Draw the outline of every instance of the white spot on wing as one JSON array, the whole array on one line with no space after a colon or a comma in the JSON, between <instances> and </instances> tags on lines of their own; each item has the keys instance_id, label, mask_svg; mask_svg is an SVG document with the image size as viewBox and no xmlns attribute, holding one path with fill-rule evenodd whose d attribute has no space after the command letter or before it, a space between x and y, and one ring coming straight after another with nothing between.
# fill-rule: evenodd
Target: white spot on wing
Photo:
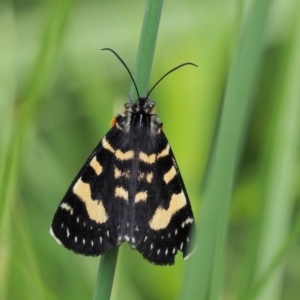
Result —
<instances>
[{"instance_id":1,"label":"white spot on wing","mask_svg":"<svg viewBox=\"0 0 300 300\"><path fill-rule=\"evenodd\" d=\"M183 222L182 222L181 226L183 229L186 225L191 224L192 224L194 220L192 218L188 218Z\"/></svg>"},{"instance_id":2,"label":"white spot on wing","mask_svg":"<svg viewBox=\"0 0 300 300\"><path fill-rule=\"evenodd\" d=\"M73 208L67 203L61 203L60 207L65 210L70 212L71 216L73 213Z\"/></svg>"},{"instance_id":3,"label":"white spot on wing","mask_svg":"<svg viewBox=\"0 0 300 300\"><path fill-rule=\"evenodd\" d=\"M180 250L182 251L183 247L183 241L180 246Z\"/></svg>"}]
</instances>

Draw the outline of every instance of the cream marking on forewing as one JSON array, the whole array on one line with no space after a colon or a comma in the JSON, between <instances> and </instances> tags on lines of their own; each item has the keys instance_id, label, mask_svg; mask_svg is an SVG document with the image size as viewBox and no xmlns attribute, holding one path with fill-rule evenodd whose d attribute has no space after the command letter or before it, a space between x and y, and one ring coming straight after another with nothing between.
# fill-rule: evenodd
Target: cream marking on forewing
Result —
<instances>
[{"instance_id":1,"label":"cream marking on forewing","mask_svg":"<svg viewBox=\"0 0 300 300\"><path fill-rule=\"evenodd\" d=\"M138 171L138 180L141 181L145 180L149 183L151 183L153 178L153 172L147 173L142 172Z\"/></svg>"},{"instance_id":2,"label":"cream marking on forewing","mask_svg":"<svg viewBox=\"0 0 300 300\"><path fill-rule=\"evenodd\" d=\"M123 172L115 166L114 167L114 178L119 179L117 178L124 177L127 179L129 179L130 175L130 171L128 170L126 170Z\"/></svg>"},{"instance_id":3,"label":"cream marking on forewing","mask_svg":"<svg viewBox=\"0 0 300 300\"><path fill-rule=\"evenodd\" d=\"M164 180L166 183L167 184L175 177L177 173L175 168L173 165L170 170L164 174Z\"/></svg>"},{"instance_id":4,"label":"cream marking on forewing","mask_svg":"<svg viewBox=\"0 0 300 300\"><path fill-rule=\"evenodd\" d=\"M148 183L151 183L153 179L153 172L151 172L147 174L146 179Z\"/></svg>"},{"instance_id":5,"label":"cream marking on forewing","mask_svg":"<svg viewBox=\"0 0 300 300\"><path fill-rule=\"evenodd\" d=\"M62 242L55 236L53 231L51 226L50 231L51 236L55 239L55 240L58 244L62 245Z\"/></svg>"},{"instance_id":6,"label":"cream marking on forewing","mask_svg":"<svg viewBox=\"0 0 300 300\"><path fill-rule=\"evenodd\" d=\"M123 152L119 149L115 150L107 140L105 137L102 140L102 144L103 148L104 148L115 154L116 158L120 160L129 160L133 158L134 156L134 151L132 150L128 150L130 151Z\"/></svg>"},{"instance_id":7,"label":"cream marking on forewing","mask_svg":"<svg viewBox=\"0 0 300 300\"><path fill-rule=\"evenodd\" d=\"M147 199L147 195L148 197L147 191L141 191L143 192L138 192L135 196L135 201L133 202L137 203L141 201L146 201Z\"/></svg>"},{"instance_id":8,"label":"cream marking on forewing","mask_svg":"<svg viewBox=\"0 0 300 300\"><path fill-rule=\"evenodd\" d=\"M158 152L157 159L158 159L162 157L164 157L170 154L169 153L170 148L169 144L165 147L167 148L164 148L159 154Z\"/></svg>"},{"instance_id":9,"label":"cream marking on forewing","mask_svg":"<svg viewBox=\"0 0 300 300\"><path fill-rule=\"evenodd\" d=\"M114 149L107 140L105 136L102 140L102 144L103 148L107 149L108 150L113 153L115 153L115 150Z\"/></svg>"},{"instance_id":10,"label":"cream marking on forewing","mask_svg":"<svg viewBox=\"0 0 300 300\"><path fill-rule=\"evenodd\" d=\"M144 162L149 164L153 164L156 160L156 155L154 154L148 155L145 153L141 151L139 154L139 159Z\"/></svg>"},{"instance_id":11,"label":"cream marking on forewing","mask_svg":"<svg viewBox=\"0 0 300 300\"><path fill-rule=\"evenodd\" d=\"M117 186L115 190L115 197L119 197L124 199L124 200L128 201L128 191L126 191L123 187Z\"/></svg>"},{"instance_id":12,"label":"cream marking on forewing","mask_svg":"<svg viewBox=\"0 0 300 300\"><path fill-rule=\"evenodd\" d=\"M106 213L105 209L103 205L102 200L98 199L92 199L91 196L91 192L90 185L86 183L85 183L79 178L73 188L73 191L85 205L86 207L87 212L90 218L91 219L100 224L104 223L107 221L108 217ZM85 222L83 225L85 226Z\"/></svg>"},{"instance_id":13,"label":"cream marking on forewing","mask_svg":"<svg viewBox=\"0 0 300 300\"><path fill-rule=\"evenodd\" d=\"M160 206L157 208L154 214L152 219L149 222L151 229L155 230L159 230L167 227L173 215L178 211L185 206L187 202L185 196L183 192L180 192L182 193L172 195L170 203L168 209L165 209Z\"/></svg>"},{"instance_id":14,"label":"cream marking on forewing","mask_svg":"<svg viewBox=\"0 0 300 300\"><path fill-rule=\"evenodd\" d=\"M97 158L95 155L91 161L90 160L90 165L94 170L98 176L101 174L103 169L101 165L97 160Z\"/></svg>"},{"instance_id":15,"label":"cream marking on forewing","mask_svg":"<svg viewBox=\"0 0 300 300\"><path fill-rule=\"evenodd\" d=\"M67 203L61 203L60 207L65 210L70 212L71 215L73 215L73 208Z\"/></svg>"},{"instance_id":16,"label":"cream marking on forewing","mask_svg":"<svg viewBox=\"0 0 300 300\"><path fill-rule=\"evenodd\" d=\"M118 149L117 151L116 149L115 155L117 159L122 160L129 160L133 158L134 156L134 152L135 151L131 150L124 152L122 152L122 151Z\"/></svg>"}]
</instances>

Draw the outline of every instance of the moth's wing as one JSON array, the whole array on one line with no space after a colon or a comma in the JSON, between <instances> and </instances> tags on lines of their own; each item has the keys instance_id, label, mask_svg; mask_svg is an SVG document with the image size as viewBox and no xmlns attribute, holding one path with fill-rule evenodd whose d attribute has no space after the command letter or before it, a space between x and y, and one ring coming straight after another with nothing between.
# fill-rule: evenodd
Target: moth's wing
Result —
<instances>
[{"instance_id":1,"label":"moth's wing","mask_svg":"<svg viewBox=\"0 0 300 300\"><path fill-rule=\"evenodd\" d=\"M194 218L189 199L178 167L175 158L167 140L163 132L154 136L150 134L147 138L147 142L143 144L143 154L140 154L139 169L139 174L137 182L137 190L134 201L133 208L133 218L131 236L131 245L143 254L143 256L152 263L160 265L173 264L175 256L178 250L183 252L183 255L186 259L192 250L189 243L192 227L194 227Z\"/></svg>"},{"instance_id":2,"label":"moth's wing","mask_svg":"<svg viewBox=\"0 0 300 300\"><path fill-rule=\"evenodd\" d=\"M115 182L115 172L116 166L126 168L131 162L126 159L122 161L116 159L116 149L123 149L125 154L128 146L126 142L128 139L123 132L119 130L114 126L100 142L90 156L70 186L59 206L54 216L50 231L56 241L74 252L85 255L96 256L104 253L109 249L123 242L121 229L126 225L128 217L128 204L123 198L116 195ZM118 179L118 183L125 186L128 185L128 178L124 176ZM116 141L120 145L115 145Z\"/></svg>"}]
</instances>

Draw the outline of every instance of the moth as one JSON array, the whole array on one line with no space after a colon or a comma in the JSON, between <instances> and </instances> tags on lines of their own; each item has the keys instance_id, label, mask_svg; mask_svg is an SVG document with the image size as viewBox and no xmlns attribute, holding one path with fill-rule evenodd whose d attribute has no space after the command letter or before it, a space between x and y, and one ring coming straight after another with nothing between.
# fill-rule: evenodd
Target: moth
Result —
<instances>
[{"instance_id":1,"label":"moth","mask_svg":"<svg viewBox=\"0 0 300 300\"><path fill-rule=\"evenodd\" d=\"M172 150L163 131L162 124L155 112L155 103L149 97L155 86L168 74L185 65L196 65L192 63L184 63L167 72L150 90L144 98L139 95L138 88L130 71L124 62L115 51L109 48L103 48L114 53L128 71L136 90L139 99L133 104L130 97L125 106L125 111L114 118L112 127L95 148L71 184L60 204L54 216L51 227L50 232L57 242L76 253L89 256L100 256L110 249L127 241L132 248L138 250L149 262L159 265L172 265L178 251L183 252L183 257L187 258L192 250L189 245L194 222L194 218L187 192Z\"/></svg>"}]
</instances>

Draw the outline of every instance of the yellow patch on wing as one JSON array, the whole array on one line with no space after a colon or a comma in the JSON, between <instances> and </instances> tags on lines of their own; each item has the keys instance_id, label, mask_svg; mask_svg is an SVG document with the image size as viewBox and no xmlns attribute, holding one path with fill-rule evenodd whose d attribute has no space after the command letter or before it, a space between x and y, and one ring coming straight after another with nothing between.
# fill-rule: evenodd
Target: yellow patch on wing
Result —
<instances>
[{"instance_id":1,"label":"yellow patch on wing","mask_svg":"<svg viewBox=\"0 0 300 300\"><path fill-rule=\"evenodd\" d=\"M177 173L175 168L173 165L170 170L164 174L164 180L166 183L167 184L175 177Z\"/></svg>"},{"instance_id":2,"label":"yellow patch on wing","mask_svg":"<svg viewBox=\"0 0 300 300\"><path fill-rule=\"evenodd\" d=\"M143 192L138 192L135 196L135 203L137 203L141 201L146 201L147 197L148 196L147 191L141 191Z\"/></svg>"},{"instance_id":3,"label":"yellow patch on wing","mask_svg":"<svg viewBox=\"0 0 300 300\"><path fill-rule=\"evenodd\" d=\"M153 172L151 172L146 175L146 179L148 183L151 183L153 179Z\"/></svg>"},{"instance_id":4,"label":"yellow patch on wing","mask_svg":"<svg viewBox=\"0 0 300 300\"><path fill-rule=\"evenodd\" d=\"M122 160L129 160L133 158L134 157L134 153L133 150L125 151L127 152L122 152L122 151L118 149L117 151L116 149L115 155L117 159Z\"/></svg>"},{"instance_id":5,"label":"yellow patch on wing","mask_svg":"<svg viewBox=\"0 0 300 300\"><path fill-rule=\"evenodd\" d=\"M115 197L123 198L124 200L128 201L128 191L126 191L123 187L117 186L115 190Z\"/></svg>"},{"instance_id":6,"label":"yellow patch on wing","mask_svg":"<svg viewBox=\"0 0 300 300\"><path fill-rule=\"evenodd\" d=\"M150 227L154 230L158 230L163 229L167 227L173 215L182 208L186 205L187 201L185 196L183 192L179 193L181 194L173 194L168 209L165 209L160 206L157 208L152 218L149 223Z\"/></svg>"},{"instance_id":7,"label":"yellow patch on wing","mask_svg":"<svg viewBox=\"0 0 300 300\"><path fill-rule=\"evenodd\" d=\"M101 165L98 161L96 156L95 155L91 161L90 160L90 165L94 170L98 176L101 174L103 169Z\"/></svg>"},{"instance_id":8,"label":"yellow patch on wing","mask_svg":"<svg viewBox=\"0 0 300 300\"><path fill-rule=\"evenodd\" d=\"M129 179L130 175L130 174L129 170L126 170L123 172L115 166L114 167L114 178L117 179L121 177L125 177L125 178Z\"/></svg>"},{"instance_id":9,"label":"yellow patch on wing","mask_svg":"<svg viewBox=\"0 0 300 300\"><path fill-rule=\"evenodd\" d=\"M158 159L162 157L164 157L170 154L169 153L170 148L169 144L165 147L167 148L164 148L159 154L158 152L157 159Z\"/></svg>"},{"instance_id":10,"label":"yellow patch on wing","mask_svg":"<svg viewBox=\"0 0 300 300\"><path fill-rule=\"evenodd\" d=\"M156 155L154 154L148 155L145 153L141 151L139 154L139 159L144 162L149 164L153 164L156 160Z\"/></svg>"},{"instance_id":11,"label":"yellow patch on wing","mask_svg":"<svg viewBox=\"0 0 300 300\"><path fill-rule=\"evenodd\" d=\"M115 153L115 150L114 149L107 140L105 136L102 140L102 144L103 148L107 149L108 150L113 153Z\"/></svg>"},{"instance_id":12,"label":"yellow patch on wing","mask_svg":"<svg viewBox=\"0 0 300 300\"><path fill-rule=\"evenodd\" d=\"M138 180L141 181L145 180L149 183L151 183L153 178L153 172L148 173L140 172L139 170L138 175Z\"/></svg>"},{"instance_id":13,"label":"yellow patch on wing","mask_svg":"<svg viewBox=\"0 0 300 300\"><path fill-rule=\"evenodd\" d=\"M84 203L88 214L90 219L94 220L96 222L101 224L106 222L108 218L105 209L103 205L102 200L98 199L92 199L90 186L88 183L84 183L80 177L74 186L73 189L74 194L78 196L80 200Z\"/></svg>"},{"instance_id":14,"label":"yellow patch on wing","mask_svg":"<svg viewBox=\"0 0 300 300\"><path fill-rule=\"evenodd\" d=\"M116 158L120 160L129 160L133 158L134 156L134 151L132 150L128 150L130 151L123 152L119 149L115 150L107 140L105 137L102 140L102 144L103 148L104 148L111 152L115 154Z\"/></svg>"}]
</instances>

